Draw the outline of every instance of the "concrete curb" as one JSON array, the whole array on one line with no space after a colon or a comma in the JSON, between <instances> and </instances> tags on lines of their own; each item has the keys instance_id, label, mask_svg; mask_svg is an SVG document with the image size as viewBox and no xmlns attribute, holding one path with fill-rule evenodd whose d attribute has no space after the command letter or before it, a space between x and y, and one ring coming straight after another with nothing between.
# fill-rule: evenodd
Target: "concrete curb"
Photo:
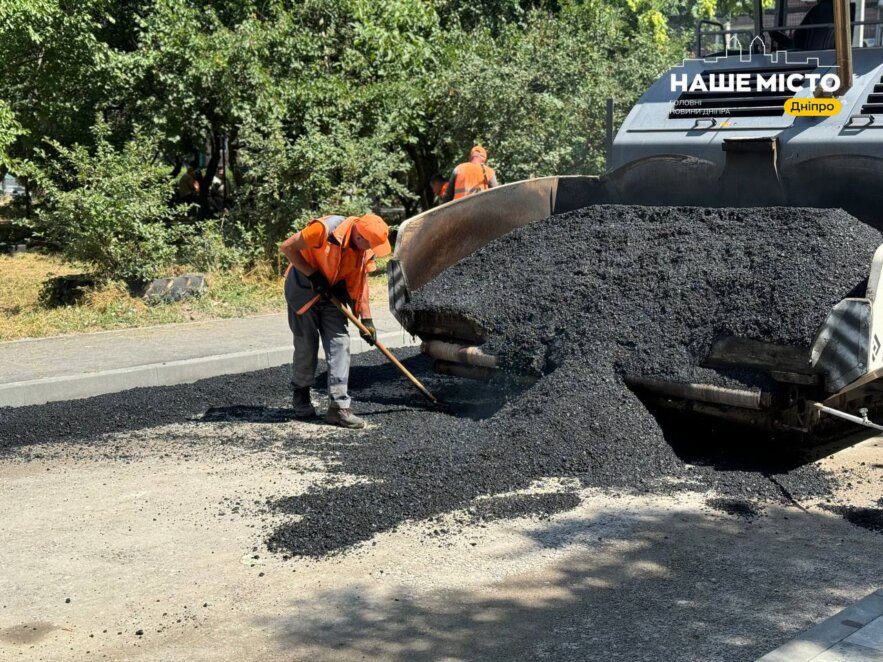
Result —
<instances>
[{"instance_id":1,"label":"concrete curb","mask_svg":"<svg viewBox=\"0 0 883 662\"><path fill-rule=\"evenodd\" d=\"M868 624L878 623L883 616L883 588L846 608L780 647L758 659L757 662L808 662L812 660L831 662L838 660L870 660L883 658L883 625L870 629Z\"/></svg>"},{"instance_id":2,"label":"concrete curb","mask_svg":"<svg viewBox=\"0 0 883 662\"><path fill-rule=\"evenodd\" d=\"M62 376L0 384L0 407L16 407L44 404L48 402L85 398L142 387L153 387L189 383L208 378L229 374L236 374L266 369L291 363L293 348L290 344L284 346L143 365L83 374ZM400 331L378 334L380 339L401 337ZM353 347L354 354L371 348L363 343L364 347ZM352 338L352 342L361 342L357 336Z\"/></svg>"}]
</instances>

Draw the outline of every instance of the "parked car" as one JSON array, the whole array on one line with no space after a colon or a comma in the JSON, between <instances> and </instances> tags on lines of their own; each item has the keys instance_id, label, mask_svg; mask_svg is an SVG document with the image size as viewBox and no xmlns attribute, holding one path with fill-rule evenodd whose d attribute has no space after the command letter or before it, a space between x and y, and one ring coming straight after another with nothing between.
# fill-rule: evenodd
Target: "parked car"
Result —
<instances>
[{"instance_id":1,"label":"parked car","mask_svg":"<svg viewBox=\"0 0 883 662\"><path fill-rule=\"evenodd\" d=\"M24 187L10 174L6 174L4 178L0 182L0 194L14 196L23 195L25 191Z\"/></svg>"}]
</instances>

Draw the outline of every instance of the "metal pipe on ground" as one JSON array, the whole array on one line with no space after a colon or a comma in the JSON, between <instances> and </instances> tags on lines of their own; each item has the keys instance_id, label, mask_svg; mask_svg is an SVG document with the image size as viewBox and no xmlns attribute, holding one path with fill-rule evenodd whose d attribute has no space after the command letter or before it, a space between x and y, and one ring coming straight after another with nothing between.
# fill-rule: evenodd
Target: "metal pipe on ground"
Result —
<instances>
[{"instance_id":1,"label":"metal pipe on ground","mask_svg":"<svg viewBox=\"0 0 883 662\"><path fill-rule=\"evenodd\" d=\"M442 360L435 360L433 363L433 369L436 373L446 375L488 382L490 382L496 369L470 365Z\"/></svg>"},{"instance_id":2,"label":"metal pipe on ground","mask_svg":"<svg viewBox=\"0 0 883 662\"><path fill-rule=\"evenodd\" d=\"M436 359L433 363L433 369L436 373L446 375L500 384L509 384L519 386L531 386L537 382L537 377L526 375L506 372L493 368L471 365Z\"/></svg>"},{"instance_id":3,"label":"metal pipe on ground","mask_svg":"<svg viewBox=\"0 0 883 662\"><path fill-rule=\"evenodd\" d=\"M676 383L634 376L626 376L625 381L628 386L634 386L674 398L704 402L756 410L766 409L770 404L771 398L770 394L760 391L753 391L721 387L708 384Z\"/></svg>"},{"instance_id":4,"label":"metal pipe on ground","mask_svg":"<svg viewBox=\"0 0 883 662\"><path fill-rule=\"evenodd\" d=\"M432 340L421 343L421 351L433 358L439 360L487 368L496 368L497 364L496 357L486 354L477 346L460 344L437 340Z\"/></svg>"},{"instance_id":5,"label":"metal pipe on ground","mask_svg":"<svg viewBox=\"0 0 883 662\"><path fill-rule=\"evenodd\" d=\"M759 410L721 405L693 400L677 399L646 391L642 395L642 399L653 407L695 415L700 415L728 422L765 430L774 431L809 432L809 429L784 426L775 419L773 410Z\"/></svg>"}]
</instances>

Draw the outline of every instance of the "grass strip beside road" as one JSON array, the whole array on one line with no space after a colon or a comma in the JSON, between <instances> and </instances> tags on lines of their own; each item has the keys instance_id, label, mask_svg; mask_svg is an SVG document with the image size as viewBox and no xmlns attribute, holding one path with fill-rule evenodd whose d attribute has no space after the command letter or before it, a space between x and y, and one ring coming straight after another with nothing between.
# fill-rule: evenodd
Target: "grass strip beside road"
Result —
<instances>
[{"instance_id":1,"label":"grass strip beside road","mask_svg":"<svg viewBox=\"0 0 883 662\"><path fill-rule=\"evenodd\" d=\"M89 291L79 304L50 308L41 299L42 286L51 277L89 272L88 266L67 264L56 256L32 252L0 256L0 341L42 337L225 318L232 318L284 311L283 280L268 267L254 269L250 271L238 270L207 273L208 292L203 296L172 303L150 304L130 294L122 284L111 283ZM372 302L385 302L387 297L385 265L370 280ZM187 272L185 267L177 267L169 276Z\"/></svg>"}]
</instances>

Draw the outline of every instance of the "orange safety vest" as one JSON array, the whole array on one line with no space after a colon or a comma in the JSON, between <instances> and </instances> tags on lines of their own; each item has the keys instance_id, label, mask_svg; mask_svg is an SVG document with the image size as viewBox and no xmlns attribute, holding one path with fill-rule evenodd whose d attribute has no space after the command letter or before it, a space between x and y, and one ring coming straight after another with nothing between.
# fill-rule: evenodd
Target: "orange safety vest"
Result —
<instances>
[{"instance_id":1,"label":"orange safety vest","mask_svg":"<svg viewBox=\"0 0 883 662\"><path fill-rule=\"evenodd\" d=\"M372 250L361 251L349 245L350 237L353 226L358 217L345 217L333 215L319 218L310 222L307 227L319 222L325 226L326 240L317 248L306 248L299 251L302 257L314 268L322 272L332 285L345 280L347 291L354 304L356 316L368 307L368 286L367 273L376 270Z\"/></svg>"},{"instance_id":2,"label":"orange safety vest","mask_svg":"<svg viewBox=\"0 0 883 662\"><path fill-rule=\"evenodd\" d=\"M484 165L468 162L459 164L456 168L456 173L453 198L455 200L463 197L486 190L490 188L489 183L495 175L494 170Z\"/></svg>"}]
</instances>

